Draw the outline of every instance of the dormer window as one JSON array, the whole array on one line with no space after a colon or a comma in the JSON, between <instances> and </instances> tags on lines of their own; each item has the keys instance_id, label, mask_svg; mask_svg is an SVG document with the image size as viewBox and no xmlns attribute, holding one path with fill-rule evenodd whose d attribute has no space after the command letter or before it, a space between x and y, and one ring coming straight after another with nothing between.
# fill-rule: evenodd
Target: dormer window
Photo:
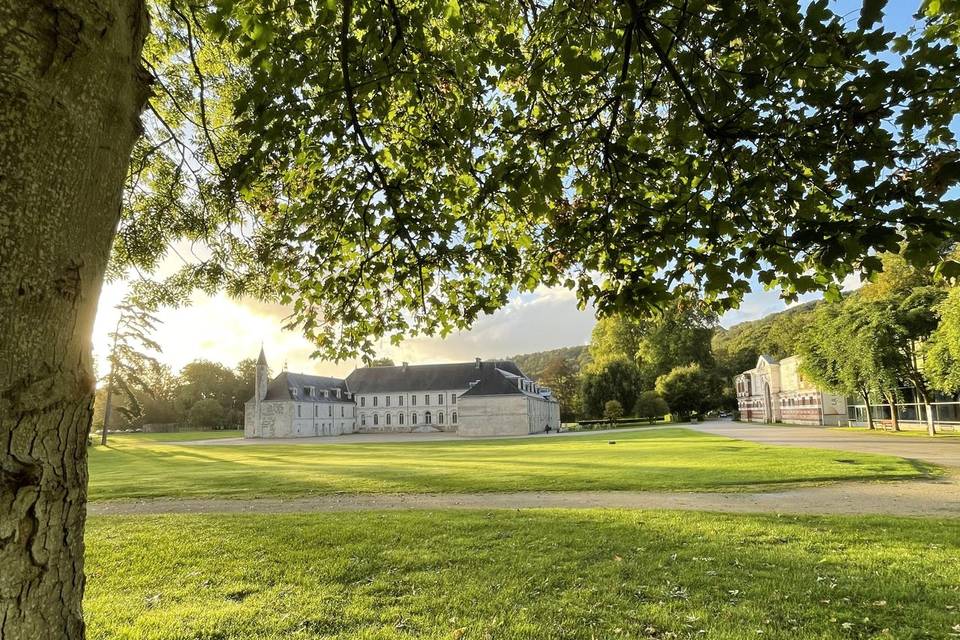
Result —
<instances>
[{"instance_id":1,"label":"dormer window","mask_svg":"<svg viewBox=\"0 0 960 640\"><path fill-rule=\"evenodd\" d=\"M329 390L325 390L327 389L323 390L323 394L324 398L329 398Z\"/></svg>"},{"instance_id":2,"label":"dormer window","mask_svg":"<svg viewBox=\"0 0 960 640\"><path fill-rule=\"evenodd\" d=\"M305 397L310 398L315 397L315 388L312 386L305 386L304 389L304 393Z\"/></svg>"},{"instance_id":3,"label":"dormer window","mask_svg":"<svg viewBox=\"0 0 960 640\"><path fill-rule=\"evenodd\" d=\"M299 396L297 388L290 388L290 390L292 397L296 398Z\"/></svg>"}]
</instances>

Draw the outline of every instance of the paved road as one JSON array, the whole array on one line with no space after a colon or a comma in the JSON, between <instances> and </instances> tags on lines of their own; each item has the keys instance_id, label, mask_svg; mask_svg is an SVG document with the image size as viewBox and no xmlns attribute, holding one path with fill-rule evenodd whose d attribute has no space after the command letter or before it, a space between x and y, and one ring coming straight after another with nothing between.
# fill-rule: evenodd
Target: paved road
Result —
<instances>
[{"instance_id":1,"label":"paved road","mask_svg":"<svg viewBox=\"0 0 960 640\"><path fill-rule=\"evenodd\" d=\"M707 422L683 426L702 432L767 444L893 455L909 459L922 460L948 467L960 468L960 438L930 438L851 432L820 427L784 426L728 422Z\"/></svg>"}]
</instances>

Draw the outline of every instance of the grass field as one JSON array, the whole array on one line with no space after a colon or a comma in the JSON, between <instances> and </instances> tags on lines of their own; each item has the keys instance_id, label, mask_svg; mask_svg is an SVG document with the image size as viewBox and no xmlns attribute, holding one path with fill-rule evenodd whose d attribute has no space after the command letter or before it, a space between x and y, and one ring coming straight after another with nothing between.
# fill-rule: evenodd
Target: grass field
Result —
<instances>
[{"instance_id":1,"label":"grass field","mask_svg":"<svg viewBox=\"0 0 960 640\"><path fill-rule=\"evenodd\" d=\"M154 440L154 433L116 438L111 446L91 448L90 457L90 500L155 497L221 497L288 496L340 493L431 492L485 492L531 490L703 490L730 491L845 480L912 478L937 471L933 468L893 457L762 445L678 429L618 433L610 445L611 435L558 436L508 440L486 440L361 444L239 446L195 446L167 444Z\"/></svg>"},{"instance_id":2,"label":"grass field","mask_svg":"<svg viewBox=\"0 0 960 640\"><path fill-rule=\"evenodd\" d=\"M243 437L243 430L208 430L206 431L190 431L170 433L117 432L108 434L108 446L118 443L127 444L137 443L168 442L220 439ZM100 446L100 439L95 437L94 446Z\"/></svg>"},{"instance_id":3,"label":"grass field","mask_svg":"<svg viewBox=\"0 0 960 640\"><path fill-rule=\"evenodd\" d=\"M950 638L960 630L960 521L883 518L737 516L684 512L574 510L570 511L410 512L253 516L92 517L87 528L87 592L85 604L89 639L169 640L190 638L243 639L458 639L757 638Z\"/></svg>"}]
</instances>

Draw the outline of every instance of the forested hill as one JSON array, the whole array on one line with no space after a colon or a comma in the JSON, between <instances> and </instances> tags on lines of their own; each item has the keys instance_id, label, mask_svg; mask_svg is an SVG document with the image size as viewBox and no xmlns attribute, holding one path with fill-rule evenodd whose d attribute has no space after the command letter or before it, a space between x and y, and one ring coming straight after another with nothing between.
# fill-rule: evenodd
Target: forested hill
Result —
<instances>
[{"instance_id":1,"label":"forested hill","mask_svg":"<svg viewBox=\"0 0 960 640\"><path fill-rule=\"evenodd\" d=\"M731 373L741 372L754 366L759 355L764 354L780 359L795 354L799 336L811 320L814 311L821 301L813 301L765 316L757 320L741 322L727 329L718 328L713 337L712 345L715 358Z\"/></svg>"},{"instance_id":2,"label":"forested hill","mask_svg":"<svg viewBox=\"0 0 960 640\"><path fill-rule=\"evenodd\" d=\"M567 360L572 367L574 375L578 373L587 356L588 347L584 345L565 347L556 349L512 356L508 359L516 363L521 370L532 379L539 379L542 373L551 360L559 356Z\"/></svg>"}]
</instances>

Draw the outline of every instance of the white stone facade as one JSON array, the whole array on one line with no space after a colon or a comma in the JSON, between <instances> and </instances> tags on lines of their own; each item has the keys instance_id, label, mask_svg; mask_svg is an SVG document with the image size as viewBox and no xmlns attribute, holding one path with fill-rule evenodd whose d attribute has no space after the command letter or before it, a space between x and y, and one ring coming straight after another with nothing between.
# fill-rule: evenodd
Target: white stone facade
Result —
<instances>
[{"instance_id":1,"label":"white stone facade","mask_svg":"<svg viewBox=\"0 0 960 640\"><path fill-rule=\"evenodd\" d=\"M529 379L511 362L483 362L479 359L472 363L391 367L367 367L356 370L345 380L285 372L268 382L266 361L262 351L257 365L256 394L245 406L245 438L287 438L340 435L350 433L448 432L468 436L499 435L519 435L560 429L559 405L550 392Z\"/></svg>"},{"instance_id":2,"label":"white stone facade","mask_svg":"<svg viewBox=\"0 0 960 640\"><path fill-rule=\"evenodd\" d=\"M825 425L837 425L845 423L847 415L846 398L820 389L805 379L800 372L800 361L796 355L779 361L769 356L760 356L755 367L737 376L735 380L740 419L749 422L756 422Z\"/></svg>"}]
</instances>

